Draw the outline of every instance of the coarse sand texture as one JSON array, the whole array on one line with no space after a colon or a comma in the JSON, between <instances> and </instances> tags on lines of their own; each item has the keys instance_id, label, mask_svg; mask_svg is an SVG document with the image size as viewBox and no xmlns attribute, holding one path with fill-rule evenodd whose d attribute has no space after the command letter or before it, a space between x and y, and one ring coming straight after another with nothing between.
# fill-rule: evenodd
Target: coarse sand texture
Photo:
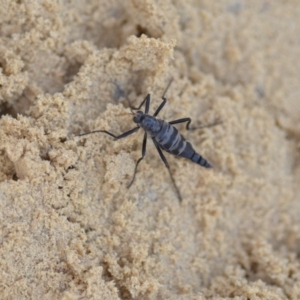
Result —
<instances>
[{"instance_id":1,"label":"coarse sand texture","mask_svg":"<svg viewBox=\"0 0 300 300\"><path fill-rule=\"evenodd\" d=\"M300 1L236 0L126 0L56 1L2 0L0 7L0 299L17 300L29 299L178 300L259 300L300 299ZM167 121L191 117L191 127L204 127L191 131L186 130L186 124L174 125L199 153L213 165L212 169L204 168L188 160L164 152L182 199L180 203L169 173L152 142L148 139L145 158L139 164L134 182L128 190L137 161L142 155L143 129L119 141L104 133L78 136L93 130L106 130L117 136L135 127L129 101L137 108L149 93L151 97L150 112L151 116L162 102L162 95L171 79L172 83L166 94L167 102L157 117ZM217 126L204 126L221 120Z\"/></svg>"}]
</instances>

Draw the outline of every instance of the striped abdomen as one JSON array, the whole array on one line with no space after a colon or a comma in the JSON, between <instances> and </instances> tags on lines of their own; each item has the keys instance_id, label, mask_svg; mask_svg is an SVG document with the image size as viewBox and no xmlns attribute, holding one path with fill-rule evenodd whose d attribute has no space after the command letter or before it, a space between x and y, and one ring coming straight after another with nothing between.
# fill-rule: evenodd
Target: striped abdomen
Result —
<instances>
[{"instance_id":1,"label":"striped abdomen","mask_svg":"<svg viewBox=\"0 0 300 300\"><path fill-rule=\"evenodd\" d=\"M161 126L161 130L153 137L162 149L172 154L187 158L200 165L207 168L213 167L200 155L195 151L190 143L186 141L184 137L180 134L176 128L168 123L162 120L157 120Z\"/></svg>"}]
</instances>

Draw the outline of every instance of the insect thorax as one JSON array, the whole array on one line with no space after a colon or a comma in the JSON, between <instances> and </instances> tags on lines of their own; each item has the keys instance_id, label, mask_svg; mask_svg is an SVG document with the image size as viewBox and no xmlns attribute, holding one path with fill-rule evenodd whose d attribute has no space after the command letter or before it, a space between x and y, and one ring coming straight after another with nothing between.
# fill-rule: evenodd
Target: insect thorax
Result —
<instances>
[{"instance_id":1,"label":"insect thorax","mask_svg":"<svg viewBox=\"0 0 300 300\"><path fill-rule=\"evenodd\" d=\"M151 136L154 137L161 129L162 124L161 124L160 120L159 120L152 116L146 115L144 115L139 125Z\"/></svg>"}]
</instances>

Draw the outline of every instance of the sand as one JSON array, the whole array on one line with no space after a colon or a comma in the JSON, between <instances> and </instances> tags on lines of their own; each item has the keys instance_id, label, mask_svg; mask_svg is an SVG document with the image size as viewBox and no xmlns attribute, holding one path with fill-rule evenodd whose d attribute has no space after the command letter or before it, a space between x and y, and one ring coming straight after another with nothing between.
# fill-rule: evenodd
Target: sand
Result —
<instances>
[{"instance_id":1,"label":"sand","mask_svg":"<svg viewBox=\"0 0 300 300\"><path fill-rule=\"evenodd\" d=\"M245 1L157 1L153 0L109 1L3 1L0 6L0 241L0 299L300 299L300 79L300 1L259 0ZM126 97L136 106L151 93L151 115L162 101L161 96L172 77L173 81L166 95L168 102L158 116L168 121L186 117L192 117L192 125L199 126L222 120L220 125L187 132L183 123L175 126L215 168L208 170L185 159L165 154L183 200L180 204L169 175L152 142L148 140L146 157L139 165L134 184L128 189L137 159L141 156L143 131L117 141L102 133L80 136L76 135L100 128L118 135L134 127Z\"/></svg>"}]
</instances>

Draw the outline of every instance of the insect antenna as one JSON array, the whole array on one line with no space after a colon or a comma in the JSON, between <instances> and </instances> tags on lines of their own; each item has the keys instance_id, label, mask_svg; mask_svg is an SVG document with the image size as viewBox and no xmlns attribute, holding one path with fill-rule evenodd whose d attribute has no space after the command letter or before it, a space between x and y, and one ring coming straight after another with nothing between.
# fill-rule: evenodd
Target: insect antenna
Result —
<instances>
[{"instance_id":1,"label":"insect antenna","mask_svg":"<svg viewBox=\"0 0 300 300\"><path fill-rule=\"evenodd\" d=\"M164 94L163 92L162 99L166 98L165 97L165 93L166 94L170 86L174 79L175 78L171 78L166 88L165 89Z\"/></svg>"},{"instance_id":2,"label":"insect antenna","mask_svg":"<svg viewBox=\"0 0 300 300\"><path fill-rule=\"evenodd\" d=\"M116 86L119 97L123 97L125 98L132 113L133 114L134 114L133 110L138 110L139 108L134 107L131 102L130 100L121 87L117 84L116 80L115 80L109 75L113 84Z\"/></svg>"}]
</instances>

